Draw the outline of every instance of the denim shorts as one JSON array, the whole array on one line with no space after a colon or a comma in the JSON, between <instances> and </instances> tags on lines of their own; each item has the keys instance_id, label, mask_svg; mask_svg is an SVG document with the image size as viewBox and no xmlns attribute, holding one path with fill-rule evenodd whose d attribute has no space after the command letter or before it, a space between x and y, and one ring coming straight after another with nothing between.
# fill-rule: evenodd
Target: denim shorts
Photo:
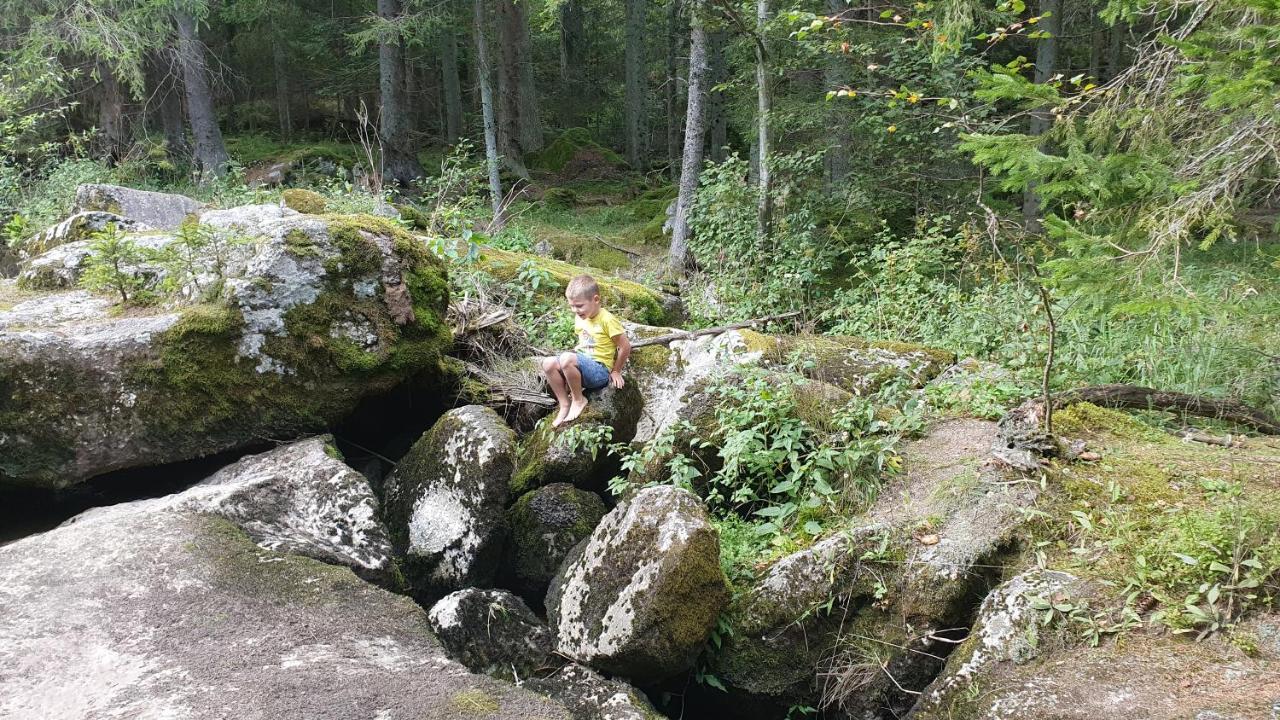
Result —
<instances>
[{"instance_id":1,"label":"denim shorts","mask_svg":"<svg viewBox=\"0 0 1280 720\"><path fill-rule=\"evenodd\" d=\"M579 351L577 355L578 366L582 379L583 389L592 390L602 388L609 384L610 376L610 370L603 364L597 360Z\"/></svg>"}]
</instances>

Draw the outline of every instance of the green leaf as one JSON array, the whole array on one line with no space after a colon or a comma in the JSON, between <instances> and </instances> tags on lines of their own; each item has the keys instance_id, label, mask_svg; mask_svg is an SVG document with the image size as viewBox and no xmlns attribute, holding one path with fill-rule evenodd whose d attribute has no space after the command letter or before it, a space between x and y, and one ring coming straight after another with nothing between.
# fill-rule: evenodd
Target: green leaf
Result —
<instances>
[{"instance_id":1,"label":"green leaf","mask_svg":"<svg viewBox=\"0 0 1280 720\"><path fill-rule=\"evenodd\" d=\"M1174 552L1176 553L1172 553L1175 557L1184 563L1188 565L1194 566L1199 564L1199 561L1195 558L1188 555L1183 554Z\"/></svg>"}]
</instances>

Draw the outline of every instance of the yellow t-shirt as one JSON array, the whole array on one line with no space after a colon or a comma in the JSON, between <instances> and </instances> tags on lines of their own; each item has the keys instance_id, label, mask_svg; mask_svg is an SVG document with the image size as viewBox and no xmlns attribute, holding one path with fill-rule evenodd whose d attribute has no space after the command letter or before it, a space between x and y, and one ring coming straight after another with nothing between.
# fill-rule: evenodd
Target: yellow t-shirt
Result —
<instances>
[{"instance_id":1,"label":"yellow t-shirt","mask_svg":"<svg viewBox=\"0 0 1280 720\"><path fill-rule=\"evenodd\" d=\"M594 317L584 319L575 315L575 329L579 339L575 351L583 353L593 358L612 370L615 358L616 346L612 338L625 332L621 322L606 309L601 308Z\"/></svg>"}]
</instances>

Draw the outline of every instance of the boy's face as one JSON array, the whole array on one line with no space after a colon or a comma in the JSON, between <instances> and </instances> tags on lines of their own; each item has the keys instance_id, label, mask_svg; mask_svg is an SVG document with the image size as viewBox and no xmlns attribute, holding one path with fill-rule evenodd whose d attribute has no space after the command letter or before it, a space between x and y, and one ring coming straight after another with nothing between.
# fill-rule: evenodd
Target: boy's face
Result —
<instances>
[{"instance_id":1,"label":"boy's face","mask_svg":"<svg viewBox=\"0 0 1280 720\"><path fill-rule=\"evenodd\" d=\"M593 317L599 311L600 305L600 298L598 294L587 297L574 297L566 294L566 299L573 312L579 317L585 319Z\"/></svg>"}]
</instances>

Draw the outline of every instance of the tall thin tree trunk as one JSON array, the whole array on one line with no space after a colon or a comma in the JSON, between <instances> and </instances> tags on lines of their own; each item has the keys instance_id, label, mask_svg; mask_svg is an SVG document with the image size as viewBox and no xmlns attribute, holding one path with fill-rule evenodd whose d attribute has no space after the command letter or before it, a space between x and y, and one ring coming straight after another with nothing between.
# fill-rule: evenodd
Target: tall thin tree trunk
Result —
<instances>
[{"instance_id":1,"label":"tall thin tree trunk","mask_svg":"<svg viewBox=\"0 0 1280 720\"><path fill-rule=\"evenodd\" d=\"M408 119L404 75L404 55L399 31L385 33L379 40L379 86L380 92L379 135L382 148L382 177L403 184L423 176L424 172L416 157L411 139ZM401 0L378 0L377 9L379 17L387 22L396 23L401 17Z\"/></svg>"},{"instance_id":2,"label":"tall thin tree trunk","mask_svg":"<svg viewBox=\"0 0 1280 720\"><path fill-rule=\"evenodd\" d=\"M645 63L644 38L646 8L645 0L625 0L625 94L624 107L626 134L626 159L633 168L641 168L643 149L642 143L645 99L644 76Z\"/></svg>"},{"instance_id":3,"label":"tall thin tree trunk","mask_svg":"<svg viewBox=\"0 0 1280 720\"><path fill-rule=\"evenodd\" d=\"M706 107L706 146L703 151L710 161L718 163L724 159L727 140L728 123L725 92L716 89L728 76L724 48L728 41L728 34L723 31L714 31L708 38L708 67Z\"/></svg>"},{"instance_id":4,"label":"tall thin tree trunk","mask_svg":"<svg viewBox=\"0 0 1280 720\"><path fill-rule=\"evenodd\" d=\"M579 101L582 96L582 89L588 86L588 81L584 74L589 71L583 56L585 35L584 26L584 14L580 0L561 0L559 7L559 67L561 100L558 104L559 108L559 119L562 127L572 127L578 125L581 114L584 109Z\"/></svg>"},{"instance_id":5,"label":"tall thin tree trunk","mask_svg":"<svg viewBox=\"0 0 1280 720\"><path fill-rule=\"evenodd\" d=\"M502 163L513 173L527 179L529 174L524 162L524 154L521 143L520 55L520 27L522 16L513 0L497 0L498 57L496 95L497 140Z\"/></svg>"},{"instance_id":6,"label":"tall thin tree trunk","mask_svg":"<svg viewBox=\"0 0 1280 720\"><path fill-rule=\"evenodd\" d=\"M536 152L544 147L543 130L540 114L540 106L535 79L531 32L526 11L527 0L514 3L516 14L514 18L517 23L518 51L519 114L520 144L523 153Z\"/></svg>"},{"instance_id":7,"label":"tall thin tree trunk","mask_svg":"<svg viewBox=\"0 0 1280 720\"><path fill-rule=\"evenodd\" d=\"M196 20L192 13L179 7L175 9L174 16L178 30L178 55L183 74L187 112L194 140L193 158L201 174L207 177L220 177L225 174L229 159L214 111L213 100L208 78L204 47L198 36Z\"/></svg>"},{"instance_id":8,"label":"tall thin tree trunk","mask_svg":"<svg viewBox=\"0 0 1280 720\"><path fill-rule=\"evenodd\" d=\"M758 178L757 241L763 244L769 236L772 216L771 177L769 158L770 154L770 141L769 124L771 109L771 93L767 63L766 28L769 14L768 0L757 0L757 39L755 47L756 57L757 105L757 139L759 159Z\"/></svg>"},{"instance_id":9,"label":"tall thin tree trunk","mask_svg":"<svg viewBox=\"0 0 1280 720\"><path fill-rule=\"evenodd\" d=\"M98 63L98 71L100 79L98 133L97 143L102 159L112 164L121 159L125 153L124 104L124 93L113 70L108 63Z\"/></svg>"},{"instance_id":10,"label":"tall thin tree trunk","mask_svg":"<svg viewBox=\"0 0 1280 720\"><path fill-rule=\"evenodd\" d=\"M845 121L843 104L834 102L829 104L827 114L832 132L832 140L824 155L824 163L827 175L828 189L833 190L843 185L851 170L851 151L854 141ZM829 91L837 88L848 81L844 74L849 67L849 62L837 55L831 54L826 61L824 69L824 78L825 90ZM849 10L849 4L844 0L827 0L826 8L829 15L838 16Z\"/></svg>"},{"instance_id":11,"label":"tall thin tree trunk","mask_svg":"<svg viewBox=\"0 0 1280 720\"><path fill-rule=\"evenodd\" d=\"M490 83L490 63L487 44L483 0L473 0L473 28L476 52L476 65L483 119L486 160L493 217L489 232L497 232L503 226L502 205L503 195L499 172L499 153L493 93Z\"/></svg>"},{"instance_id":12,"label":"tall thin tree trunk","mask_svg":"<svg viewBox=\"0 0 1280 720\"><path fill-rule=\"evenodd\" d=\"M707 56L707 37L702 16L704 0L695 0L690 9L690 46L688 96L685 123L684 147L674 223L669 252L669 266L675 276L683 276L692 263L692 256L689 247L689 214L698 184L698 175L702 164L708 67Z\"/></svg>"},{"instance_id":13,"label":"tall thin tree trunk","mask_svg":"<svg viewBox=\"0 0 1280 720\"><path fill-rule=\"evenodd\" d=\"M457 143L462 133L462 97L459 76L457 42L452 23L446 23L441 39L441 60L445 121L445 137L448 144L452 145Z\"/></svg>"},{"instance_id":14,"label":"tall thin tree trunk","mask_svg":"<svg viewBox=\"0 0 1280 720\"><path fill-rule=\"evenodd\" d=\"M1122 71L1123 54L1125 37L1128 33L1128 28L1122 21L1117 20L1110 30L1110 41L1108 55L1107 80L1115 77Z\"/></svg>"},{"instance_id":15,"label":"tall thin tree trunk","mask_svg":"<svg viewBox=\"0 0 1280 720\"><path fill-rule=\"evenodd\" d=\"M1063 30L1062 13L1063 0L1042 0L1040 7L1040 15L1047 15L1041 26L1047 36L1038 41L1035 69L1035 82L1039 84L1048 82L1055 72L1058 50L1058 39ZM1028 232L1037 233L1041 231L1041 212L1040 199L1034 184L1029 184L1024 192L1023 209L1024 225ZM1042 135L1049 129L1051 122L1050 114L1044 110L1036 110L1031 116L1029 131L1031 135Z\"/></svg>"},{"instance_id":16,"label":"tall thin tree trunk","mask_svg":"<svg viewBox=\"0 0 1280 720\"><path fill-rule=\"evenodd\" d=\"M292 129L288 68L285 51L285 42L275 30L272 40L273 67L275 78L275 88L277 112L282 140L286 142L290 140Z\"/></svg>"},{"instance_id":17,"label":"tall thin tree trunk","mask_svg":"<svg viewBox=\"0 0 1280 720\"><path fill-rule=\"evenodd\" d=\"M679 177L681 159L682 111L684 107L680 83L679 60L684 34L681 28L681 12L682 0L668 0L666 76L665 84L667 157L671 179L676 182Z\"/></svg>"}]
</instances>

